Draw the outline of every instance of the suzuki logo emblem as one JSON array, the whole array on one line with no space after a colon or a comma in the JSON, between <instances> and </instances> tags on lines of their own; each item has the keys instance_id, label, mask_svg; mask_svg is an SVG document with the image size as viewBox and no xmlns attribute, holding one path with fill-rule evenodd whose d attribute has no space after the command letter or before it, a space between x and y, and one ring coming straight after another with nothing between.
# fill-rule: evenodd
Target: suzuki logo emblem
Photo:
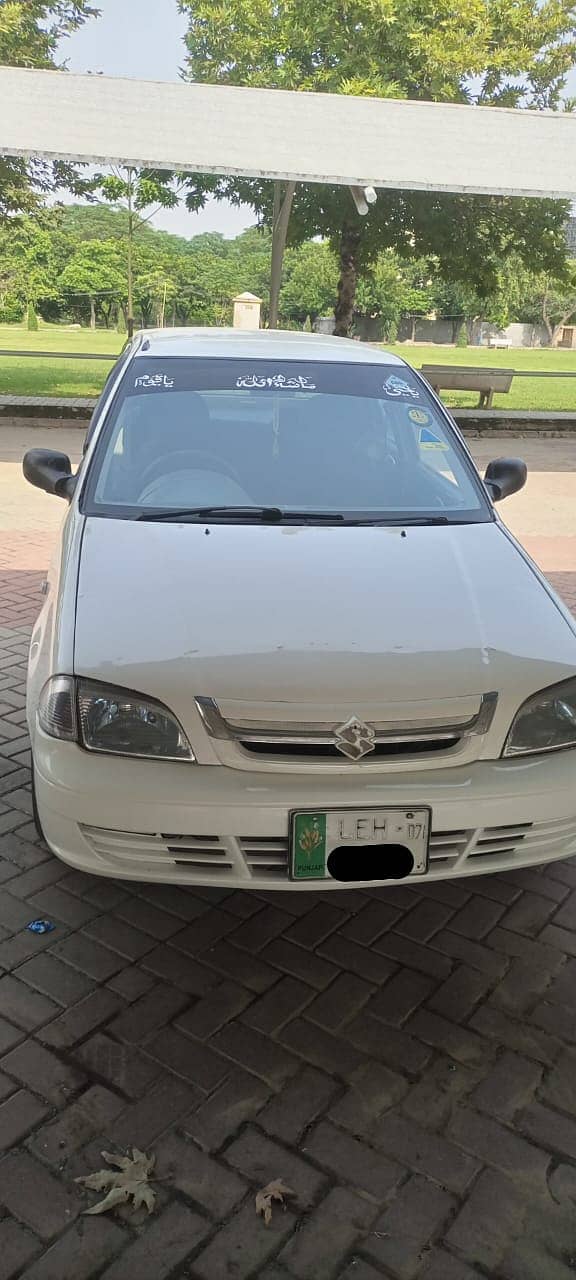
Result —
<instances>
[{"instance_id":1,"label":"suzuki logo emblem","mask_svg":"<svg viewBox=\"0 0 576 1280\"><path fill-rule=\"evenodd\" d=\"M375 732L373 728L354 716L346 722L335 729L335 744L338 750L351 760L356 761L375 749Z\"/></svg>"}]
</instances>

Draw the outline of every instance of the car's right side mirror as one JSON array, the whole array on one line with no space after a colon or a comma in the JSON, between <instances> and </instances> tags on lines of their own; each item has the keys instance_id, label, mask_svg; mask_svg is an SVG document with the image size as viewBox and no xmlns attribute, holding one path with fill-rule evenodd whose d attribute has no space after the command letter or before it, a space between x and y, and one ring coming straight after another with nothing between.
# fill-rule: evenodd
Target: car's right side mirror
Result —
<instances>
[{"instance_id":1,"label":"car's right side mirror","mask_svg":"<svg viewBox=\"0 0 576 1280\"><path fill-rule=\"evenodd\" d=\"M62 453L50 450L34 448L28 451L25 455L23 461L23 472L26 479L35 486L70 501L72 497L76 483L76 477L72 475L72 469L69 457Z\"/></svg>"},{"instance_id":2,"label":"car's right side mirror","mask_svg":"<svg viewBox=\"0 0 576 1280\"><path fill-rule=\"evenodd\" d=\"M527 477L527 467L525 462L518 458L498 458L489 463L485 473L484 482L489 491L494 502L498 502L522 489L526 483Z\"/></svg>"}]
</instances>

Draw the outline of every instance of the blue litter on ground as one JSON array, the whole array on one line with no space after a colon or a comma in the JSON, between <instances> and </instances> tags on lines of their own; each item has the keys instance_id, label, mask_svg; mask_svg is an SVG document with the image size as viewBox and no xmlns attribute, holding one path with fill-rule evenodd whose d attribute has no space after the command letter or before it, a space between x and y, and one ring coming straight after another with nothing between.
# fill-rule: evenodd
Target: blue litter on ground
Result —
<instances>
[{"instance_id":1,"label":"blue litter on ground","mask_svg":"<svg viewBox=\"0 0 576 1280\"><path fill-rule=\"evenodd\" d=\"M28 931L38 934L45 934L54 930L55 926L51 921L44 919L37 919L28 923L26 927Z\"/></svg>"}]
</instances>

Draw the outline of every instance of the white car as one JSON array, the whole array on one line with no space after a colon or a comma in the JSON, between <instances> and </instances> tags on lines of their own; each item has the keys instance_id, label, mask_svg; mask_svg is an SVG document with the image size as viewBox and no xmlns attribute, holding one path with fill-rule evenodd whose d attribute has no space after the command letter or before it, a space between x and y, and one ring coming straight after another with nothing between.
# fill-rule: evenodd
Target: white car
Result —
<instances>
[{"instance_id":1,"label":"white car","mask_svg":"<svg viewBox=\"0 0 576 1280\"><path fill-rule=\"evenodd\" d=\"M33 483L68 500L69 508L30 649L28 704L38 822L53 853L76 869L125 879L265 889L310 889L462 876L547 862L576 853L576 634L574 620L498 517L492 503L523 486L527 469L517 459L492 462L482 482L450 416L419 375L394 356L344 340L291 334L187 330L140 333L111 373L89 430L83 463L74 477L66 455L34 449L24 459L25 476Z\"/></svg>"}]
</instances>

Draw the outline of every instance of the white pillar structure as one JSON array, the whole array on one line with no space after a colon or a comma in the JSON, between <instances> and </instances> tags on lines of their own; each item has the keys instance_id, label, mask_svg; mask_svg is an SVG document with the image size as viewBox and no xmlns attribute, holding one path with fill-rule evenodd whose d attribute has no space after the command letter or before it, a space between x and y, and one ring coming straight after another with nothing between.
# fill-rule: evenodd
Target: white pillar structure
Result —
<instances>
[{"instance_id":1,"label":"white pillar structure","mask_svg":"<svg viewBox=\"0 0 576 1280\"><path fill-rule=\"evenodd\" d=\"M234 310L233 317L233 327L242 330L258 330L260 327L260 317L262 300L249 292L246 292L233 299Z\"/></svg>"}]
</instances>

